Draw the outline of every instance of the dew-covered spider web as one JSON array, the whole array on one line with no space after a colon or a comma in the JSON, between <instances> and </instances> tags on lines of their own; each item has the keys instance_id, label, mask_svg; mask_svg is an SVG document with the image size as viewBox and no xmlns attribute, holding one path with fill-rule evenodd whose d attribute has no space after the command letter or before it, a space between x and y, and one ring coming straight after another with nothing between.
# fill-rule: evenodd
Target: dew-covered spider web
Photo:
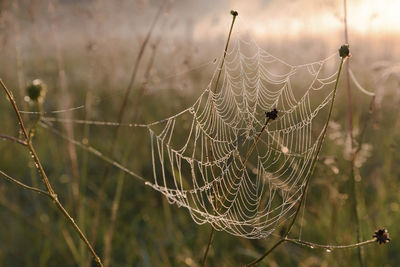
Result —
<instances>
[{"instance_id":1,"label":"dew-covered spider web","mask_svg":"<svg viewBox=\"0 0 400 267\"><path fill-rule=\"evenodd\" d=\"M337 74L339 56L335 54L323 60L303 65L291 65L266 52L254 43L241 40L235 42L227 54L218 84L216 84L219 71L218 67L209 84L192 106L170 117L148 124L120 124L109 122L76 120L75 123L128 126L142 129L148 133L148 147L151 157L152 177L144 177L146 184L164 195L170 203L186 208L195 222L199 224L209 223L217 230L222 230L234 235L252 239L264 238L270 235L276 227L293 216L304 190L317 151L318 143L322 141L324 128L327 116L327 107L332 97ZM277 118L267 122L266 113L274 109L278 111ZM117 167L123 168L132 175L142 179L141 175L115 163ZM44 117L45 121L62 121L62 119Z\"/></svg>"}]
</instances>

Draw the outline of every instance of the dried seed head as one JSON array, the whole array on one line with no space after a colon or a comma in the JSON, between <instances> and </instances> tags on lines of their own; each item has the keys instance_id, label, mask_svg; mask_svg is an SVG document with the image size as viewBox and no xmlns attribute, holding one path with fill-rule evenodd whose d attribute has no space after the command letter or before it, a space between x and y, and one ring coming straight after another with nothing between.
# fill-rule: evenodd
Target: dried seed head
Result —
<instances>
[{"instance_id":1,"label":"dried seed head","mask_svg":"<svg viewBox=\"0 0 400 267\"><path fill-rule=\"evenodd\" d=\"M274 120L278 117L277 116L278 112L276 108L275 107L272 111L266 112L265 113L267 118Z\"/></svg>"},{"instance_id":2,"label":"dried seed head","mask_svg":"<svg viewBox=\"0 0 400 267\"><path fill-rule=\"evenodd\" d=\"M29 83L26 89L27 95L25 98L26 101L30 101L42 103L43 102L47 91L46 86L40 79L36 79Z\"/></svg>"},{"instance_id":3,"label":"dried seed head","mask_svg":"<svg viewBox=\"0 0 400 267\"><path fill-rule=\"evenodd\" d=\"M339 53L340 57L345 58L350 56L349 47L349 45L347 44L345 44L341 46L339 50Z\"/></svg>"},{"instance_id":4,"label":"dried seed head","mask_svg":"<svg viewBox=\"0 0 400 267\"><path fill-rule=\"evenodd\" d=\"M388 229L383 228L376 231L373 236L379 244L384 244L388 243L391 239L390 240L389 234L387 230Z\"/></svg>"},{"instance_id":5,"label":"dried seed head","mask_svg":"<svg viewBox=\"0 0 400 267\"><path fill-rule=\"evenodd\" d=\"M231 10L230 14L231 12L231 16L232 14L234 17L238 16L238 12L234 10Z\"/></svg>"}]
</instances>

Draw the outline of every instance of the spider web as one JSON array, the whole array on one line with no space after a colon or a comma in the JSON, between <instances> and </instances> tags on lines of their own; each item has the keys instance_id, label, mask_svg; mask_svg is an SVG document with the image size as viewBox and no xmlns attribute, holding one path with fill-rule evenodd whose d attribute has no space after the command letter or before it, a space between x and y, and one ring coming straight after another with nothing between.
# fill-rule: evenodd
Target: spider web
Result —
<instances>
[{"instance_id":1,"label":"spider web","mask_svg":"<svg viewBox=\"0 0 400 267\"><path fill-rule=\"evenodd\" d=\"M72 121L78 123L101 125L123 125L145 129L148 133L153 177L147 178L145 184L165 195L170 203L186 208L195 222L199 224L209 223L217 230L222 230L234 235L252 239L258 239L268 237L276 227L294 215L298 203L305 189L306 179L310 173L313 159L316 155L318 144L323 137L323 128L326 118L325 108L332 98L337 72L337 57L331 56L323 60L303 65L291 65L266 52L254 43L238 40L227 55L222 68L221 77L217 85L217 76L220 69L216 69L209 84L192 106L170 117L148 124L119 124L110 122L90 121ZM266 123L265 113L275 108L279 111L277 119ZM114 165L141 179L141 176L115 162ZM64 121L61 119L44 117L44 121ZM253 145L255 150L249 151ZM265 130L260 132L265 124Z\"/></svg>"}]
</instances>

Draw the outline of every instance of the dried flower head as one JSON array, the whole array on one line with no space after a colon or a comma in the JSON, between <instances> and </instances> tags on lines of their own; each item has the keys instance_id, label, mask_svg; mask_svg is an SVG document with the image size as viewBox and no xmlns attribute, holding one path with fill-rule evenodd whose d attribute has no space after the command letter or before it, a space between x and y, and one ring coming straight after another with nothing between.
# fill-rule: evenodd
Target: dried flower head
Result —
<instances>
[{"instance_id":1,"label":"dried flower head","mask_svg":"<svg viewBox=\"0 0 400 267\"><path fill-rule=\"evenodd\" d=\"M339 50L339 53L340 57L345 58L350 56L349 47L349 45L347 44L345 44L341 46Z\"/></svg>"},{"instance_id":2,"label":"dried flower head","mask_svg":"<svg viewBox=\"0 0 400 267\"><path fill-rule=\"evenodd\" d=\"M265 113L267 118L274 120L278 117L277 116L278 112L276 108L275 107L272 111L266 112Z\"/></svg>"},{"instance_id":3,"label":"dried flower head","mask_svg":"<svg viewBox=\"0 0 400 267\"><path fill-rule=\"evenodd\" d=\"M234 10L231 10L230 14L231 12L231 15L236 16L238 16L238 12Z\"/></svg>"},{"instance_id":4,"label":"dried flower head","mask_svg":"<svg viewBox=\"0 0 400 267\"><path fill-rule=\"evenodd\" d=\"M390 241L389 233L388 233L387 229L383 228L378 230L374 233L373 238L376 238L376 242L378 242L380 244L384 244Z\"/></svg>"},{"instance_id":5,"label":"dried flower head","mask_svg":"<svg viewBox=\"0 0 400 267\"><path fill-rule=\"evenodd\" d=\"M43 102L47 91L46 86L40 79L36 79L29 83L26 89L27 95L25 98L26 101L30 101L42 103Z\"/></svg>"}]
</instances>

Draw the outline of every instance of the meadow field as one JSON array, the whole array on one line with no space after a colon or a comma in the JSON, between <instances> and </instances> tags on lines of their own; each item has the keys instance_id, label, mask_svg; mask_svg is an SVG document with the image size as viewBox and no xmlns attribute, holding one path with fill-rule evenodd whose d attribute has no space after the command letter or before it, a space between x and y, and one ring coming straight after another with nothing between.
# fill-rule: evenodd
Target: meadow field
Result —
<instances>
[{"instance_id":1,"label":"meadow field","mask_svg":"<svg viewBox=\"0 0 400 267\"><path fill-rule=\"evenodd\" d=\"M348 40L351 56L346 57L336 90L334 87L341 58L337 50L346 42L342 1L247 1L196 1L126 0L122 1L76 0L2 0L0 4L0 78L2 82L0 104L0 266L99 266L92 256L95 251L104 266L202 266L212 227L216 228L204 266L243 266L257 259L289 232L286 240L261 261L257 266L399 266L400 206L400 88L400 19L393 17L396 1L348 1ZM251 181L260 175L260 156L274 148L268 136L289 124L300 131L295 136L277 140L291 145L278 147L284 155L297 150L311 155L304 164L308 171L297 173L303 167L290 163L287 170L278 169L282 161L264 160L268 171L290 176L287 183L278 181L281 192L277 200L285 203L270 228L247 228L232 221L252 212L225 208L230 220L215 215L223 212L226 202L234 203L244 189L231 193L232 185L227 186L221 194L226 196L217 206L216 193L205 194L204 213L197 213L198 199L185 202L186 193L195 195L204 185L190 177L207 176L212 182L219 181L214 174L215 168L229 182L245 170L242 178ZM310 81L319 75L314 66L324 66L320 75L334 74L310 100L310 107L318 110L311 125L304 116L283 120L291 115L284 103L265 93L267 110L256 105L254 113L242 113L246 126L230 123L239 120L223 108L233 105L239 110L244 102L248 111L252 105L246 92L253 74L275 89L268 77L285 77L283 84L289 84L294 96L283 96L292 107L302 106L302 96L314 90ZM234 139L242 168L215 159L220 152L218 142ZM164 166L163 152L172 146L187 148L182 157L188 164ZM286 74L257 73L252 62L262 55L269 70ZM204 146L186 135L192 127L192 116L196 132L201 130L204 122ZM373 236L378 229L387 229L391 241L379 245ZM224 52L232 19L231 8L238 11L225 60ZM246 65L235 57L237 47L243 48L238 55L257 55ZM268 117L264 133L264 112L271 112L275 106L278 110L276 122ZM329 104L338 89L325 137L323 128L329 114ZM357 244L369 240L369 244L341 249L334 247ZM235 89L236 70L243 87ZM263 213L258 209L255 224L263 220ZM190 165L197 157L201 158L198 169ZM308 151L309 141L315 141L316 146ZM249 208L244 201L234 207ZM227 124L216 124L219 115ZM16 110L20 113L24 128L19 121ZM285 198L284 191L296 199ZM220 81L217 73L223 69ZM315 172L311 171L315 157ZM7 92L15 99L16 107Z\"/></svg>"}]
</instances>

